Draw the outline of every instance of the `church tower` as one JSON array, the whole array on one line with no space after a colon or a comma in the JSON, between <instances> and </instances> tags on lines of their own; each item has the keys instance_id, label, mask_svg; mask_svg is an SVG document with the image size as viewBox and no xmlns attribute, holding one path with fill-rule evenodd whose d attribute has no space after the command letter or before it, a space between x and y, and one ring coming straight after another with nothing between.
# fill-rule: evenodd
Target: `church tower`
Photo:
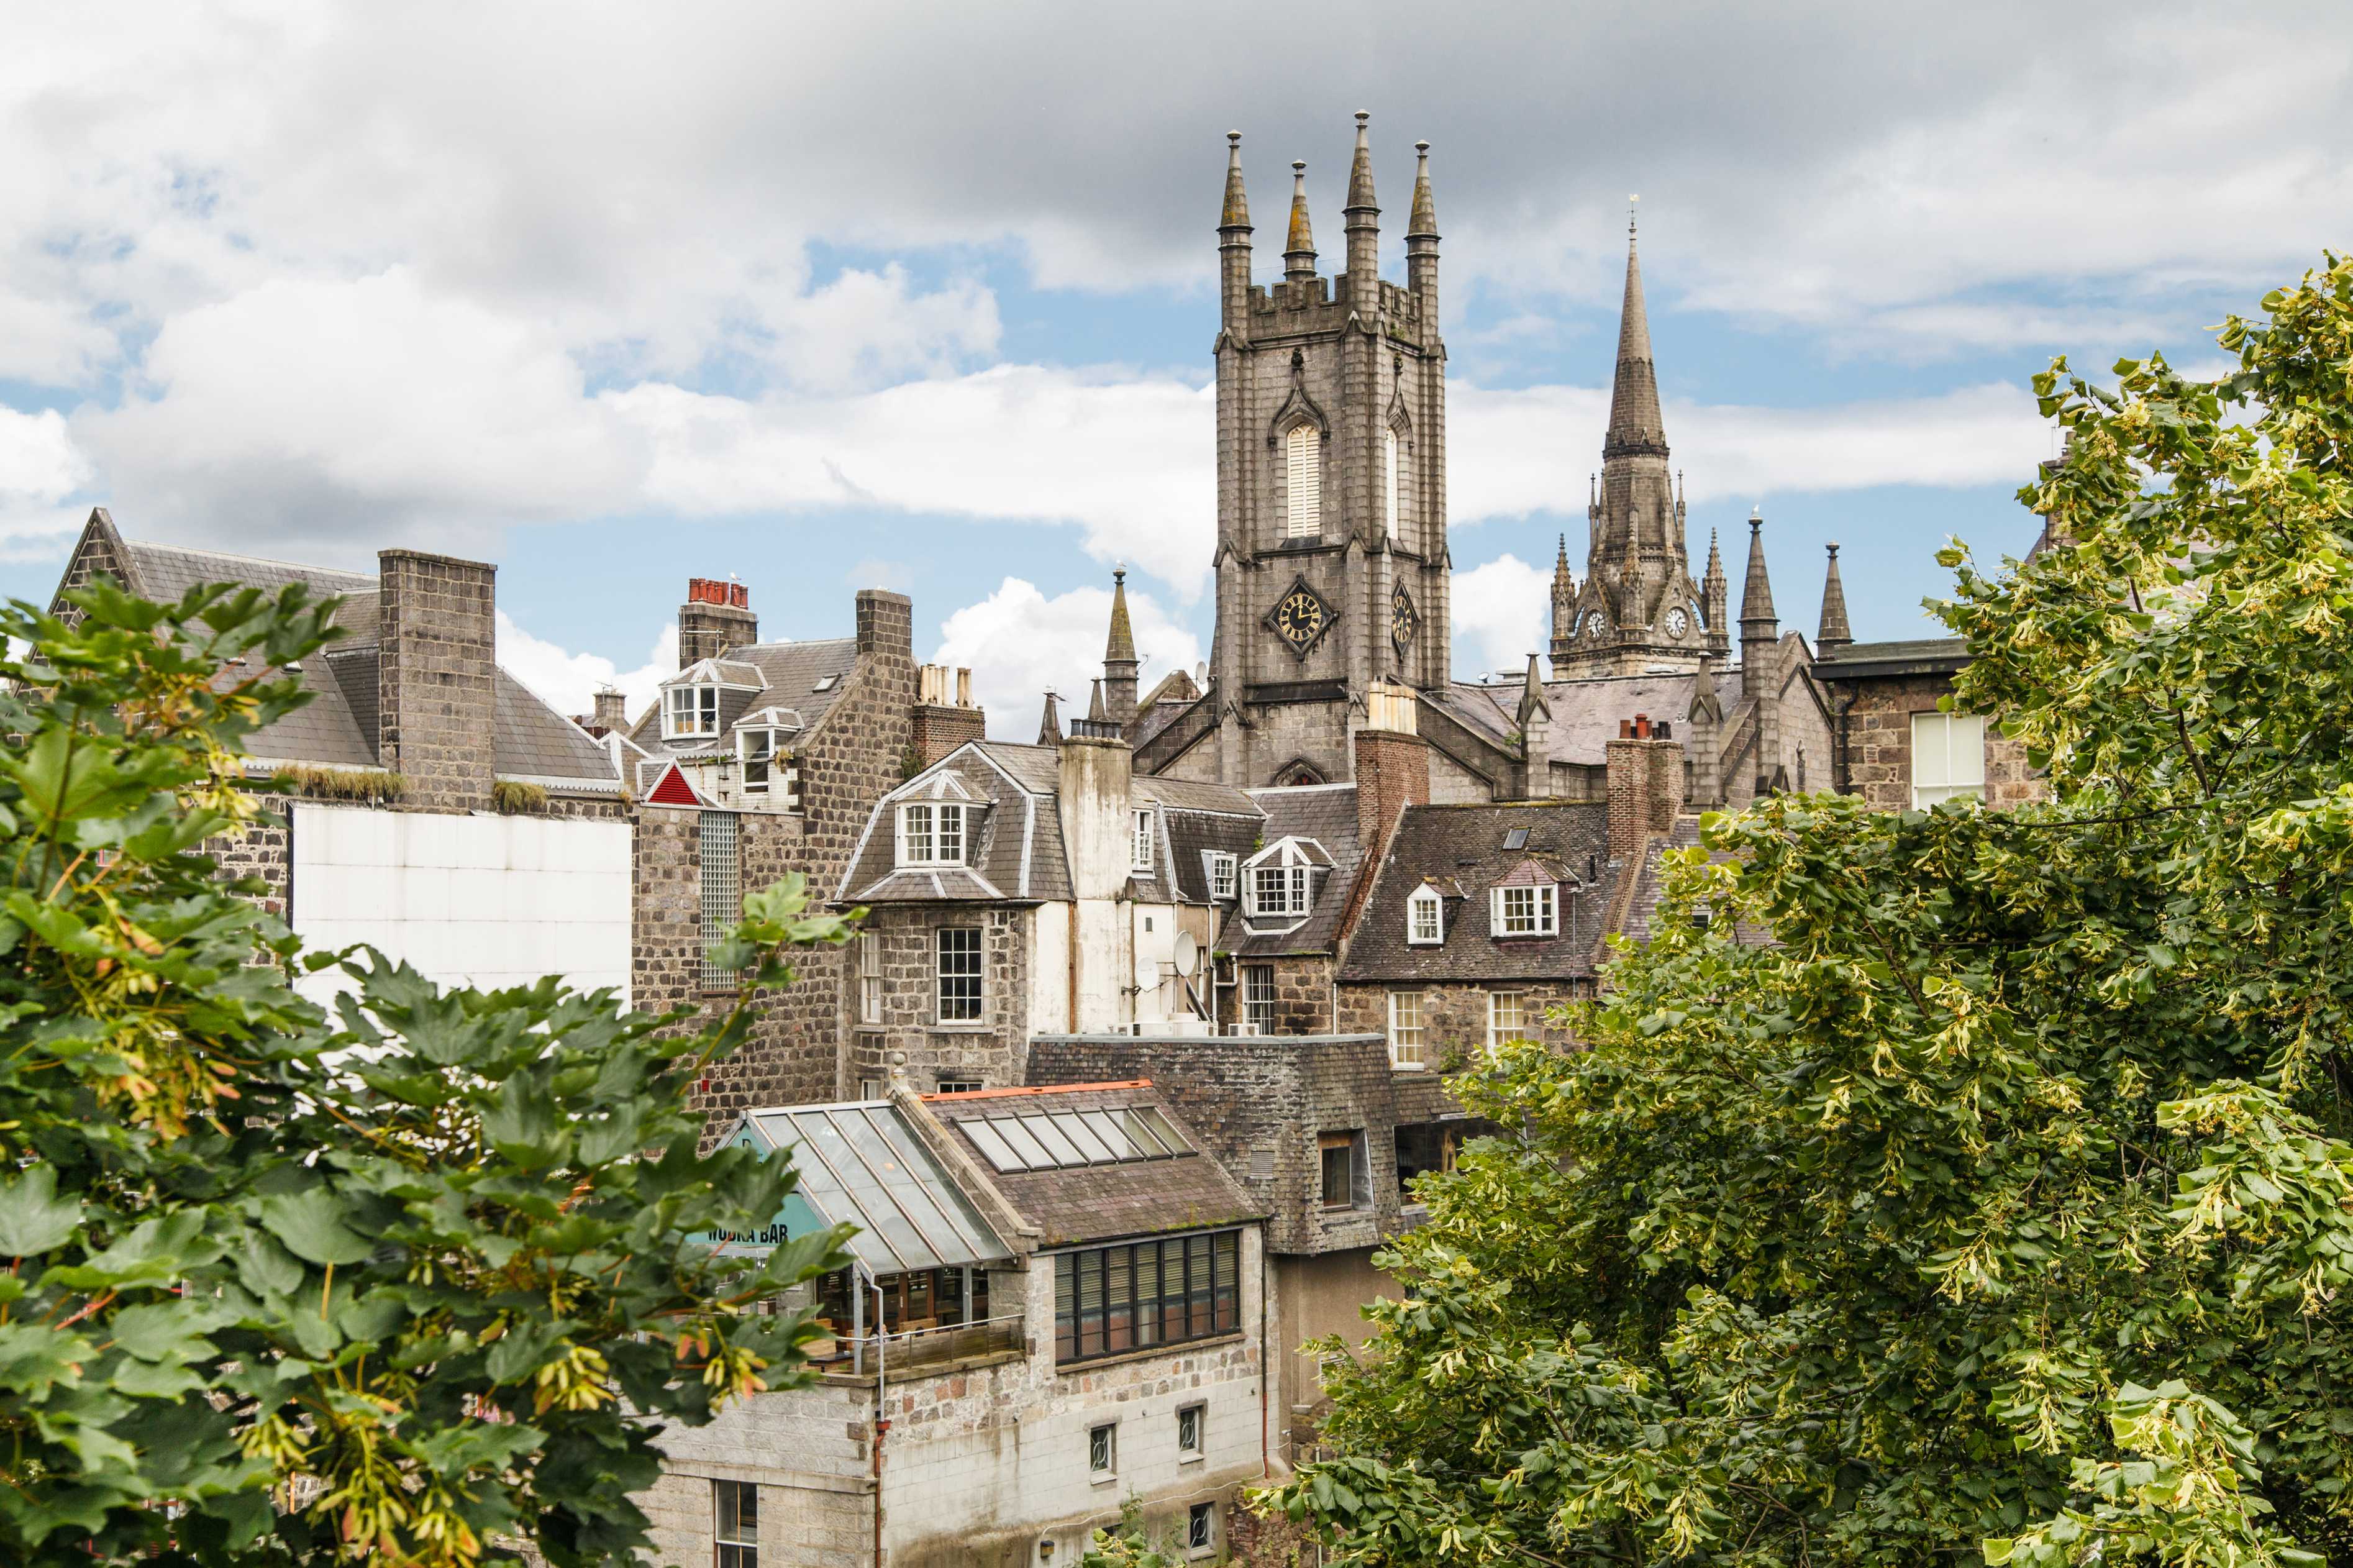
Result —
<instances>
[{"instance_id":1,"label":"church tower","mask_svg":"<svg viewBox=\"0 0 2353 1568\"><path fill-rule=\"evenodd\" d=\"M1589 535L1588 569L1582 589L1567 602L1556 592L1551 647L1553 674L1562 680L1658 671L1695 672L1704 655L1723 659L1730 644L1721 600L1720 566L1712 562L1709 589L1694 583L1688 570L1683 503L1670 469L1633 226L1630 219L1629 249L1619 345L1600 479L1588 505Z\"/></svg>"},{"instance_id":2,"label":"church tower","mask_svg":"<svg viewBox=\"0 0 2353 1568\"><path fill-rule=\"evenodd\" d=\"M1340 780L1352 776L1351 734L1364 721L1366 689L1383 680L1430 689L1449 680L1449 567L1445 509L1443 344L1438 330L1439 241L1425 143L1417 145L1419 161L1406 238L1407 280L1402 286L1378 278L1378 218L1366 114L1359 113L1345 204L1345 269L1330 278L1318 273L1303 164L1296 164L1281 281L1260 286L1251 280L1251 235L1237 132L1232 133L1220 228L1221 329L1216 341L1218 475L1217 605L1209 697L1217 722L1218 777L1235 786Z\"/></svg>"}]
</instances>

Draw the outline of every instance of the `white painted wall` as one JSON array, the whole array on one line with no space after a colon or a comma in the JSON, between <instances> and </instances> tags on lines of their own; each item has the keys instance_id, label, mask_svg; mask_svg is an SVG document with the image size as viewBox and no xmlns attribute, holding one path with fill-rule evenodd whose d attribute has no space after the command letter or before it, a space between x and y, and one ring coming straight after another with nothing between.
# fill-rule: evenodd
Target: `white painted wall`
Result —
<instances>
[{"instance_id":1,"label":"white painted wall","mask_svg":"<svg viewBox=\"0 0 2353 1568\"><path fill-rule=\"evenodd\" d=\"M311 948L332 948L366 942L443 984L496 988L528 983L551 972L583 989L612 985L628 997L631 957L632 831L628 823L516 816L411 813L298 803L292 805L291 926ZM298 989L319 1000L350 987L347 980L332 970L300 980Z\"/></svg>"}]
</instances>

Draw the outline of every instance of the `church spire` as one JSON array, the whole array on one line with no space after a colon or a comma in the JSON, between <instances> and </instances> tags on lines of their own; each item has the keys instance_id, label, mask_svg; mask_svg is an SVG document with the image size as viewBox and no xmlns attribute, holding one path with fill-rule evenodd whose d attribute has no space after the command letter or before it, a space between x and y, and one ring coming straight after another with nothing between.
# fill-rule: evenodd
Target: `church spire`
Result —
<instances>
[{"instance_id":1,"label":"church spire","mask_svg":"<svg viewBox=\"0 0 2353 1568\"><path fill-rule=\"evenodd\" d=\"M1346 210L1369 209L1377 212L1368 142L1368 111L1357 111L1355 116L1356 122L1356 134L1346 200Z\"/></svg>"},{"instance_id":2,"label":"church spire","mask_svg":"<svg viewBox=\"0 0 2353 1568\"><path fill-rule=\"evenodd\" d=\"M1828 561L1817 641L1817 652L1826 656L1852 641L1837 557L1839 546L1835 542L1827 545Z\"/></svg>"},{"instance_id":3,"label":"church spire","mask_svg":"<svg viewBox=\"0 0 2353 1568\"><path fill-rule=\"evenodd\" d=\"M1287 246L1284 257L1286 281L1294 282L1311 280L1315 276L1316 253L1312 235L1308 207L1304 188L1304 160L1295 160L1292 165L1294 173L1294 188L1290 217Z\"/></svg>"},{"instance_id":4,"label":"church spire","mask_svg":"<svg viewBox=\"0 0 2353 1568\"><path fill-rule=\"evenodd\" d=\"M1062 738L1062 726L1059 713L1057 694L1050 689L1045 694L1044 705L1037 744L1041 747L1059 747Z\"/></svg>"},{"instance_id":5,"label":"church spire","mask_svg":"<svg viewBox=\"0 0 2353 1568\"><path fill-rule=\"evenodd\" d=\"M1628 260L1609 420L1604 448L1605 459L1620 454L1652 453L1663 458L1667 453L1637 249L1635 225L1630 215Z\"/></svg>"},{"instance_id":6,"label":"church spire","mask_svg":"<svg viewBox=\"0 0 2353 1568\"><path fill-rule=\"evenodd\" d=\"M1229 132L1229 157L1220 223L1220 230L1247 230L1250 228L1243 174L1240 158L1240 131Z\"/></svg>"},{"instance_id":7,"label":"church spire","mask_svg":"<svg viewBox=\"0 0 2353 1568\"><path fill-rule=\"evenodd\" d=\"M1726 652L1729 646L1728 612L1728 581L1722 559L1716 531L1712 527L1708 556L1702 584L1702 600L1711 647L1717 652Z\"/></svg>"},{"instance_id":8,"label":"church spire","mask_svg":"<svg viewBox=\"0 0 2353 1568\"><path fill-rule=\"evenodd\" d=\"M1378 207L1375 196L1368 140L1368 112L1356 113L1356 135L1345 206L1344 211L1349 295L1359 315L1368 315L1378 309Z\"/></svg>"}]
</instances>

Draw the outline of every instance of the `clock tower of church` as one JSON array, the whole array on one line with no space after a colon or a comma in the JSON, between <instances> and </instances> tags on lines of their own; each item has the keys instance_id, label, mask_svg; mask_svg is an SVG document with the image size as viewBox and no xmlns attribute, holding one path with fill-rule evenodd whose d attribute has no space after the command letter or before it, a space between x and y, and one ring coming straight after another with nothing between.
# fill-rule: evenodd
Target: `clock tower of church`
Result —
<instances>
[{"instance_id":1,"label":"clock tower of church","mask_svg":"<svg viewBox=\"0 0 2353 1568\"><path fill-rule=\"evenodd\" d=\"M1443 344L1438 330L1438 233L1423 143L1406 238L1408 280L1402 287L1378 277L1378 226L1366 115L1359 114L1345 203L1346 269L1332 278L1318 274L1302 164L1295 164L1282 281L1260 286L1251 281L1252 238L1236 132L1231 143L1220 230L1221 329L1216 341L1218 473L1217 615L1210 669L1217 779L1242 787L1345 780L1351 776L1350 736L1364 719L1366 690L1378 681L1435 688L1449 680L1449 569L1445 507Z\"/></svg>"}]
</instances>

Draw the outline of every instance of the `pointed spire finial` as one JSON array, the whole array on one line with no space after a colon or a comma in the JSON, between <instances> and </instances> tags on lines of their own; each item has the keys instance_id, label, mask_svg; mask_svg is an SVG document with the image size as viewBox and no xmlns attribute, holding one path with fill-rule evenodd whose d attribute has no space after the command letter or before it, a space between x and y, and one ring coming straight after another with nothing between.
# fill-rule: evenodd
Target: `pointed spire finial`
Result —
<instances>
[{"instance_id":1,"label":"pointed spire finial","mask_svg":"<svg viewBox=\"0 0 2353 1568\"><path fill-rule=\"evenodd\" d=\"M1852 643L1852 640L1838 562L1839 544L1832 542L1827 545L1827 566L1817 641L1817 652L1827 654Z\"/></svg>"},{"instance_id":2,"label":"pointed spire finial","mask_svg":"<svg viewBox=\"0 0 2353 1568\"><path fill-rule=\"evenodd\" d=\"M1369 111L1356 112L1356 131L1346 206L1349 211L1367 209L1377 210L1374 189L1368 138Z\"/></svg>"},{"instance_id":3,"label":"pointed spire finial","mask_svg":"<svg viewBox=\"0 0 2353 1568\"><path fill-rule=\"evenodd\" d=\"M1439 236L1436 223L1429 164L1429 142L1423 141L1415 143L1418 159L1418 168L1407 237L1410 240L1419 238L1437 239Z\"/></svg>"},{"instance_id":4,"label":"pointed spire finial","mask_svg":"<svg viewBox=\"0 0 2353 1568\"><path fill-rule=\"evenodd\" d=\"M1760 634L1769 640L1775 633L1769 629L1778 623L1778 614L1774 606L1764 547L1761 537L1761 508L1753 508L1750 519L1751 539L1740 611L1744 641L1759 634L1751 630L1752 623L1767 623L1767 630Z\"/></svg>"},{"instance_id":5,"label":"pointed spire finial","mask_svg":"<svg viewBox=\"0 0 2353 1568\"><path fill-rule=\"evenodd\" d=\"M1092 694L1087 718L1093 722L1108 722L1103 680L1097 679L1092 683Z\"/></svg>"},{"instance_id":6,"label":"pointed spire finial","mask_svg":"<svg viewBox=\"0 0 2353 1568\"><path fill-rule=\"evenodd\" d=\"M1059 713L1057 694L1050 688L1044 694L1044 705L1037 744L1042 747L1057 747L1062 738L1061 723Z\"/></svg>"},{"instance_id":7,"label":"pointed spire finial","mask_svg":"<svg viewBox=\"0 0 2353 1568\"><path fill-rule=\"evenodd\" d=\"M1114 567L1114 590L1111 612L1105 659L1107 664L1117 662L1134 663L1137 662L1128 606L1124 593L1124 566L1122 562Z\"/></svg>"},{"instance_id":8,"label":"pointed spire finial","mask_svg":"<svg viewBox=\"0 0 2353 1568\"><path fill-rule=\"evenodd\" d=\"M1294 160L1292 165L1294 175L1294 186L1284 260L1286 280L1294 281L1314 278L1316 255L1304 188L1304 160Z\"/></svg>"},{"instance_id":9,"label":"pointed spire finial","mask_svg":"<svg viewBox=\"0 0 2353 1568\"><path fill-rule=\"evenodd\" d=\"M1639 195L1630 193L1628 199L1629 203L1629 230L1630 252L1635 248L1637 229L1636 220Z\"/></svg>"},{"instance_id":10,"label":"pointed spire finial","mask_svg":"<svg viewBox=\"0 0 2353 1568\"><path fill-rule=\"evenodd\" d=\"M1240 157L1240 144L1242 133L1237 130L1229 132L1229 154L1220 227L1222 230L1248 230L1250 226L1242 171Z\"/></svg>"}]
</instances>

